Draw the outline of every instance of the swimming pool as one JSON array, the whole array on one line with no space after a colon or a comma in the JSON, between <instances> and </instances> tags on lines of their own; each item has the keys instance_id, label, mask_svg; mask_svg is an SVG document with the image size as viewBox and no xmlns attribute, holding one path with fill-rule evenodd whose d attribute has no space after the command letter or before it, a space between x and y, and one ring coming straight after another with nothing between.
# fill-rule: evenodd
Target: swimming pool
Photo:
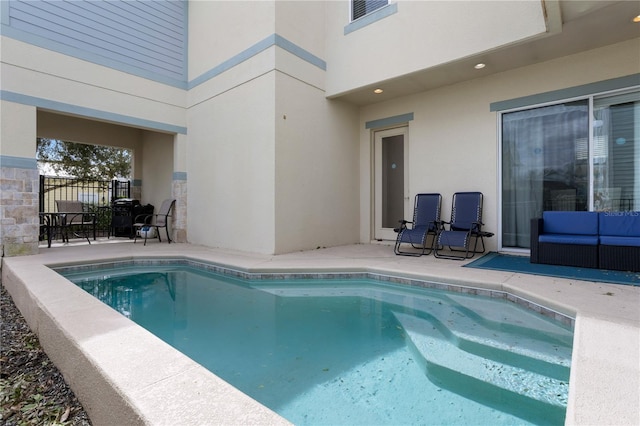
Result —
<instances>
[{"instance_id":1,"label":"swimming pool","mask_svg":"<svg viewBox=\"0 0 640 426\"><path fill-rule=\"evenodd\" d=\"M68 278L249 395L296 424L397 424L434 423L463 424L563 423L566 406L572 337L571 328L507 301L505 293L487 291L493 298L439 290L394 285L382 277L359 276L315 281L292 279L242 280L187 266L152 265L147 267L128 265L88 271L61 270Z\"/></svg>"}]
</instances>

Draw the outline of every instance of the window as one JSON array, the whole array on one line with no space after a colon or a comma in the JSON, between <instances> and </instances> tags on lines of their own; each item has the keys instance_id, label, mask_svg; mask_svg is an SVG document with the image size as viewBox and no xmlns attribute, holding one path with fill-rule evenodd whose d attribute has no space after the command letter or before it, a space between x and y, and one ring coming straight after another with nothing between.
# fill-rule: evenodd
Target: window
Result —
<instances>
[{"instance_id":1,"label":"window","mask_svg":"<svg viewBox=\"0 0 640 426\"><path fill-rule=\"evenodd\" d=\"M355 20L369 13L387 5L389 0L352 0L352 20Z\"/></svg>"},{"instance_id":2,"label":"window","mask_svg":"<svg viewBox=\"0 0 640 426\"><path fill-rule=\"evenodd\" d=\"M617 211L640 210L640 91L609 96L590 97L580 100L516 111L501 113L501 124L502 248L529 248L530 220L541 215L544 210Z\"/></svg>"}]
</instances>

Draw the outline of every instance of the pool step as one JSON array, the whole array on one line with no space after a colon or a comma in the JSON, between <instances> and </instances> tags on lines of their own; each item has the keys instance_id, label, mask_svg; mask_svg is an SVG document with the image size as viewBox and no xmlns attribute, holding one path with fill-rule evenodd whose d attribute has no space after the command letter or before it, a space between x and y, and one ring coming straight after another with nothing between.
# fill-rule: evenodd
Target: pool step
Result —
<instances>
[{"instance_id":1,"label":"pool step","mask_svg":"<svg viewBox=\"0 0 640 426\"><path fill-rule=\"evenodd\" d=\"M430 380L446 389L479 401L487 405L499 406L501 410L508 410L515 404L522 406L530 406L532 411L551 416L556 419L565 415L568 382L506 364L464 351L457 346L436 326L431 321L395 311L395 316L405 331L408 340L421 361ZM540 413L541 409L548 413Z\"/></svg>"},{"instance_id":2,"label":"pool step","mask_svg":"<svg viewBox=\"0 0 640 426\"><path fill-rule=\"evenodd\" d=\"M439 310L415 311L412 316L436 328L440 335L461 350L473 354L515 367L519 367L564 381L569 379L571 356L571 345L564 342L560 342L542 334L535 324L530 327L524 326L513 327L506 318L504 324L497 324L478 315L466 315L458 309Z\"/></svg>"},{"instance_id":3,"label":"pool step","mask_svg":"<svg viewBox=\"0 0 640 426\"><path fill-rule=\"evenodd\" d=\"M450 340L455 341L455 345L467 352L514 366L525 366L527 370L546 374L559 380L568 381L571 357L573 333L570 329L564 329L548 319L531 311L524 310L516 304L506 303L499 299L476 297L471 295L425 290L411 294L411 306L413 314L419 317L428 319ZM406 309L407 289L401 289L390 286L379 286L375 292L358 285L340 282L329 285L290 285L267 283L261 283L254 288L282 297L307 297L311 296L334 297L360 297L377 300L397 305L400 311Z\"/></svg>"}]
</instances>

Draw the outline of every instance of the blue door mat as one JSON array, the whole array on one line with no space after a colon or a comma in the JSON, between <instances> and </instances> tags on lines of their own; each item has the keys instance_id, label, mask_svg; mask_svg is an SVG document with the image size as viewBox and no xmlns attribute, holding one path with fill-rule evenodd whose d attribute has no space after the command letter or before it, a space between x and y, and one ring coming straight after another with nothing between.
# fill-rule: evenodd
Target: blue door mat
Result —
<instances>
[{"instance_id":1,"label":"blue door mat","mask_svg":"<svg viewBox=\"0 0 640 426\"><path fill-rule=\"evenodd\" d=\"M465 267L494 270L504 271L571 279L636 286L640 286L640 273L576 267L541 264L531 264L528 256L520 256L501 254L494 252L490 252L480 258L465 265Z\"/></svg>"}]
</instances>

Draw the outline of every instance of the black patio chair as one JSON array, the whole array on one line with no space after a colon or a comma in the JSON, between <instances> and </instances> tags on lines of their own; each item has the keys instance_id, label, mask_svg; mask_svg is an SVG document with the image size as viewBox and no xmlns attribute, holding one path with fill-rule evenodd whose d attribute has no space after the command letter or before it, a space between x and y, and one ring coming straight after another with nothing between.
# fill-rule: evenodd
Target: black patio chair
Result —
<instances>
[{"instance_id":1,"label":"black patio chair","mask_svg":"<svg viewBox=\"0 0 640 426\"><path fill-rule=\"evenodd\" d=\"M148 235L151 230L155 230L157 238L161 243L160 228L164 228L169 244L172 241L170 237L168 226L170 217L176 201L175 199L167 199L163 201L159 211L157 214L142 214L135 217L133 226L135 231L134 234L134 243L136 242L139 232L143 232L144 241L144 245L146 245Z\"/></svg>"},{"instance_id":2,"label":"black patio chair","mask_svg":"<svg viewBox=\"0 0 640 426\"><path fill-rule=\"evenodd\" d=\"M69 242L69 235L86 239L90 245L90 234L96 241L96 235L97 219L95 213L87 212L83 203L79 201L63 200L55 200L56 205L58 212L56 215L51 214L53 224L49 224L61 231L63 242Z\"/></svg>"}]
</instances>

